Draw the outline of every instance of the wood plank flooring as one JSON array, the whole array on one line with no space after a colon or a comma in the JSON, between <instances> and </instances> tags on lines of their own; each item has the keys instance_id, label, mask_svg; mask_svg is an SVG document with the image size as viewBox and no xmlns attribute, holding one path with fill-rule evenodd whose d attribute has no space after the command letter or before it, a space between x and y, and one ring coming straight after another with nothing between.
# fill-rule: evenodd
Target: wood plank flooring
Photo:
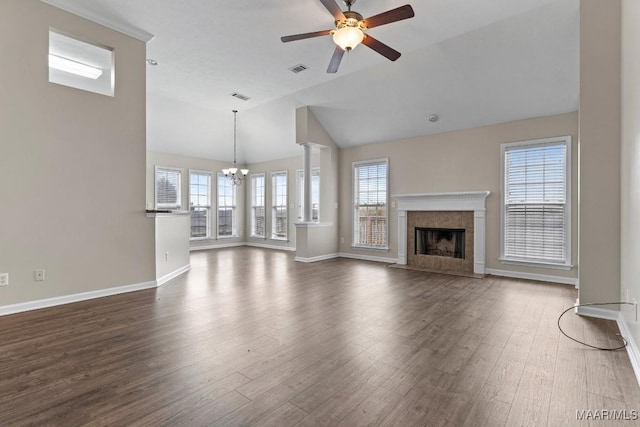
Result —
<instances>
[{"instance_id":1,"label":"wood plank flooring","mask_svg":"<svg viewBox=\"0 0 640 427\"><path fill-rule=\"evenodd\" d=\"M0 426L44 425L73 426L93 425L142 426L503 426L618 425L608 421L577 421L576 410L640 410L640 391L626 352L601 352L585 348L559 334L556 325L557 315L576 301L576 290L569 286L490 277L478 279L392 268L379 263L340 259L308 264L294 262L292 253L251 248L236 248L192 253L192 270L157 289L136 292L0 318ZM564 326L574 336L604 345L615 345L617 327L613 322L570 315L565 317ZM639 421L626 421L620 425L638 425Z\"/></svg>"}]
</instances>

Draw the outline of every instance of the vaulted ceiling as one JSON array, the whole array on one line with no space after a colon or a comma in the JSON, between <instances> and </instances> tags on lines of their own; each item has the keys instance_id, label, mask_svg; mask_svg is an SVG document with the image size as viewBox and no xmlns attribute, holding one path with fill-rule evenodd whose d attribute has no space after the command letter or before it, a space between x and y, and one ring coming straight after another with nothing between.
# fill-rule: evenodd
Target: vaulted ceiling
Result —
<instances>
[{"instance_id":1,"label":"vaulted ceiling","mask_svg":"<svg viewBox=\"0 0 640 427\"><path fill-rule=\"evenodd\" d=\"M335 46L329 36L282 44L280 36L333 28L333 18L318 0L134 0L46 0L50 3L140 29L155 35L147 45L148 55L159 63L147 68L147 146L151 150L230 161L233 154L233 108L238 110L238 161L248 163L300 155L301 151L295 143L295 108L308 105L338 145L347 147L578 110L578 0L411 0L416 17L368 30L371 35L403 53L394 63L362 45L346 54L336 75L325 72ZM408 0L360 0L352 7L366 17L403 5ZM296 75L288 68L303 63L308 69ZM246 102L230 96L236 91L251 98ZM426 119L429 114L438 114L439 120L433 124Z\"/></svg>"}]
</instances>

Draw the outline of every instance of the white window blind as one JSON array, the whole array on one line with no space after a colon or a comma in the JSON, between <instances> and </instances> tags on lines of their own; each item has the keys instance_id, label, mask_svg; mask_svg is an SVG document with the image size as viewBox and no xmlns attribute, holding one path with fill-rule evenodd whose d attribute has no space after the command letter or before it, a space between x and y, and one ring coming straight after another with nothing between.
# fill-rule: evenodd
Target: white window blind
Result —
<instances>
[{"instance_id":1,"label":"white window blind","mask_svg":"<svg viewBox=\"0 0 640 427\"><path fill-rule=\"evenodd\" d=\"M265 214L265 174L251 174L251 197L252 205L251 228L251 236L263 238L265 237L265 223L266 219Z\"/></svg>"},{"instance_id":2,"label":"white window blind","mask_svg":"<svg viewBox=\"0 0 640 427\"><path fill-rule=\"evenodd\" d=\"M286 240L288 232L288 218L287 171L283 172L274 172L272 175L272 239L279 240Z\"/></svg>"},{"instance_id":3,"label":"white window blind","mask_svg":"<svg viewBox=\"0 0 640 427\"><path fill-rule=\"evenodd\" d=\"M205 238L210 237L210 213L211 207L210 190L211 174L207 172L190 171L189 180L189 193L191 217L191 238Z\"/></svg>"},{"instance_id":4,"label":"white window blind","mask_svg":"<svg viewBox=\"0 0 640 427\"><path fill-rule=\"evenodd\" d=\"M387 206L388 190L388 163L386 159L379 161L354 163L354 211L353 242L354 246L359 246L377 248L384 248L388 246L387 240L388 214Z\"/></svg>"},{"instance_id":5,"label":"white window blind","mask_svg":"<svg viewBox=\"0 0 640 427\"><path fill-rule=\"evenodd\" d=\"M567 140L561 139L557 141L538 143L506 145L504 149L504 217L503 226L504 240L503 244L504 252L503 257L507 259L564 264L568 263L567 254L568 245L567 184Z\"/></svg>"},{"instance_id":6,"label":"white window blind","mask_svg":"<svg viewBox=\"0 0 640 427\"><path fill-rule=\"evenodd\" d=\"M178 169L174 169L157 167L155 172L156 200L156 208L173 209L179 209L181 206L181 171Z\"/></svg>"},{"instance_id":7,"label":"white window blind","mask_svg":"<svg viewBox=\"0 0 640 427\"><path fill-rule=\"evenodd\" d=\"M218 177L218 206L217 221L218 237L236 237L236 187L232 185L230 180L219 172Z\"/></svg>"}]
</instances>

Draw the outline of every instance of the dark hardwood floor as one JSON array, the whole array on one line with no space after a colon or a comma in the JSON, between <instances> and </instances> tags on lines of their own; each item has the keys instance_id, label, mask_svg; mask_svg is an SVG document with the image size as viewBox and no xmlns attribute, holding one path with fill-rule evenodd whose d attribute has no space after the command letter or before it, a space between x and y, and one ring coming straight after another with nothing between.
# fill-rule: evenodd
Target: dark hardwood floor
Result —
<instances>
[{"instance_id":1,"label":"dark hardwood floor","mask_svg":"<svg viewBox=\"0 0 640 427\"><path fill-rule=\"evenodd\" d=\"M295 263L291 253L250 248L237 248L192 253L192 271L158 288L9 316L0 317L0 425L58 425L293 426L505 426L616 425L612 422L576 420L576 410L640 410L640 390L625 351L605 352L587 349L561 336L556 327L557 315L577 299L574 287L491 277L476 279L389 268L385 264L339 259L309 264ZM603 345L615 345L617 328L613 322L568 315L563 323L572 335ZM638 421L627 421L621 425L637 425Z\"/></svg>"}]
</instances>

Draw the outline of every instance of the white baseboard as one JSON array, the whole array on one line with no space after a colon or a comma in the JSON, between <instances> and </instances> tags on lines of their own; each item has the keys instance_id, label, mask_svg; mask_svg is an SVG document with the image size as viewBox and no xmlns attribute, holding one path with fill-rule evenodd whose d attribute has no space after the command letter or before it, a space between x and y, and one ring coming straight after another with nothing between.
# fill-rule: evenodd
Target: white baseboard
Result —
<instances>
[{"instance_id":1,"label":"white baseboard","mask_svg":"<svg viewBox=\"0 0 640 427\"><path fill-rule=\"evenodd\" d=\"M625 339L627 341L627 345L626 349L638 383L640 386L640 353L637 346L635 341L621 312L619 315L617 319L617 323L621 334Z\"/></svg>"},{"instance_id":2,"label":"white baseboard","mask_svg":"<svg viewBox=\"0 0 640 427\"><path fill-rule=\"evenodd\" d=\"M292 251L296 251L296 247L283 246L266 244L262 243L254 242L251 241L244 244L247 246L252 247L271 249L277 250Z\"/></svg>"},{"instance_id":3,"label":"white baseboard","mask_svg":"<svg viewBox=\"0 0 640 427\"><path fill-rule=\"evenodd\" d=\"M114 295L142 290L158 287L156 281L150 281L141 283L92 291L50 298L4 306L0 306L0 316L18 313L33 310L61 305Z\"/></svg>"},{"instance_id":4,"label":"white baseboard","mask_svg":"<svg viewBox=\"0 0 640 427\"><path fill-rule=\"evenodd\" d=\"M640 352L634 338L627 324L622 312L608 309L587 306L585 307L576 307L577 314L610 320L615 320L622 336L627 342L626 350L638 384L640 385Z\"/></svg>"},{"instance_id":5,"label":"white baseboard","mask_svg":"<svg viewBox=\"0 0 640 427\"><path fill-rule=\"evenodd\" d=\"M195 246L190 246L189 250L192 251L204 250L215 249L227 248L245 246L248 244L245 242L233 242L231 243L211 244L207 245Z\"/></svg>"},{"instance_id":6,"label":"white baseboard","mask_svg":"<svg viewBox=\"0 0 640 427\"><path fill-rule=\"evenodd\" d=\"M338 256L340 257L361 260L378 262L389 263L397 263L397 258L380 257L376 256L365 255L346 253L339 253Z\"/></svg>"},{"instance_id":7,"label":"white baseboard","mask_svg":"<svg viewBox=\"0 0 640 427\"><path fill-rule=\"evenodd\" d=\"M575 308L575 312L579 315L609 320L613 320L617 321L621 313L618 311L599 307L591 306L580 306Z\"/></svg>"},{"instance_id":8,"label":"white baseboard","mask_svg":"<svg viewBox=\"0 0 640 427\"><path fill-rule=\"evenodd\" d=\"M191 266L192 265L188 264L171 272L161 277L156 279L157 285L158 287L166 283L167 282L191 269Z\"/></svg>"},{"instance_id":9,"label":"white baseboard","mask_svg":"<svg viewBox=\"0 0 640 427\"><path fill-rule=\"evenodd\" d=\"M576 278L557 276L547 275L532 273L520 272L505 270L494 269L490 268L486 268L484 273L488 274L505 277L534 280L547 282L567 284L571 285L578 286L578 279Z\"/></svg>"},{"instance_id":10,"label":"white baseboard","mask_svg":"<svg viewBox=\"0 0 640 427\"><path fill-rule=\"evenodd\" d=\"M334 254L330 254L313 257L303 258L305 257L295 257L295 261L306 263L310 263L320 261L337 258L340 255L336 253L332 253Z\"/></svg>"}]
</instances>

